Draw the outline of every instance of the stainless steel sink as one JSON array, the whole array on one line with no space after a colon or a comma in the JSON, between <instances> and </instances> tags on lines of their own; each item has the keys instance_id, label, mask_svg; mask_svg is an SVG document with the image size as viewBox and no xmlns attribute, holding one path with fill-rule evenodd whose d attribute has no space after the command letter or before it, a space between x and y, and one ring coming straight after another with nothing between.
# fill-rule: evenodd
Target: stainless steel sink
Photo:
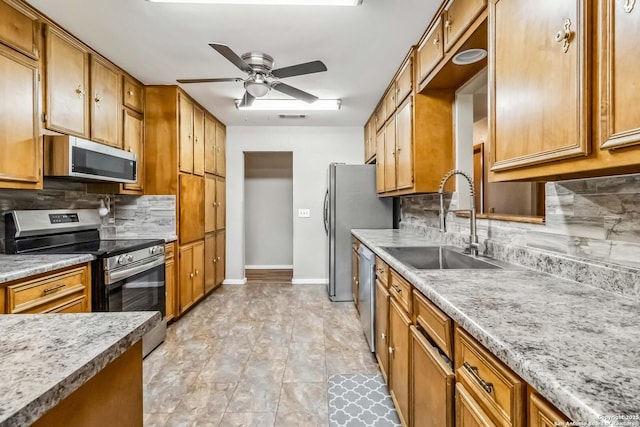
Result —
<instances>
[{"instance_id":1,"label":"stainless steel sink","mask_svg":"<svg viewBox=\"0 0 640 427\"><path fill-rule=\"evenodd\" d=\"M401 262L415 269L421 270L444 269L499 269L503 267L496 264L493 260L489 261L481 259L461 253L460 250L451 247L435 246L428 246L426 247L386 247L382 248Z\"/></svg>"}]
</instances>

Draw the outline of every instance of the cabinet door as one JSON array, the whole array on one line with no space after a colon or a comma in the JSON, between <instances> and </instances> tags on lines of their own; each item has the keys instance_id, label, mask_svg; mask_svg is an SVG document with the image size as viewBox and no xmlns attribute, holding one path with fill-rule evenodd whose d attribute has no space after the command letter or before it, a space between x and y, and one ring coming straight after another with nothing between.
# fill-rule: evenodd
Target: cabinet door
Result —
<instances>
[{"instance_id":1,"label":"cabinet door","mask_svg":"<svg viewBox=\"0 0 640 427\"><path fill-rule=\"evenodd\" d=\"M144 138L143 131L144 125L143 120L143 116L135 112L123 109L123 149L136 154L137 158L137 179L136 183L122 185L125 190L143 191L144 175Z\"/></svg>"},{"instance_id":2,"label":"cabinet door","mask_svg":"<svg viewBox=\"0 0 640 427\"><path fill-rule=\"evenodd\" d=\"M398 106L403 102L408 95L410 95L413 89L413 62L412 57L409 57L403 66L397 79L396 84L396 102Z\"/></svg>"},{"instance_id":3,"label":"cabinet door","mask_svg":"<svg viewBox=\"0 0 640 427\"><path fill-rule=\"evenodd\" d=\"M389 342L388 320L389 312L389 294L382 282L378 278L376 281L375 308L375 346L376 356L382 375L388 384Z\"/></svg>"},{"instance_id":4,"label":"cabinet door","mask_svg":"<svg viewBox=\"0 0 640 427\"><path fill-rule=\"evenodd\" d=\"M217 182L216 178L210 176L206 176L205 179L205 234L216 230L216 213L217 209L216 194L216 187Z\"/></svg>"},{"instance_id":5,"label":"cabinet door","mask_svg":"<svg viewBox=\"0 0 640 427\"><path fill-rule=\"evenodd\" d=\"M87 50L78 42L54 27L47 25L46 40L46 81L46 127L57 132L89 138L89 55Z\"/></svg>"},{"instance_id":6,"label":"cabinet door","mask_svg":"<svg viewBox=\"0 0 640 427\"><path fill-rule=\"evenodd\" d=\"M570 420L560 412L551 404L534 392L530 392L529 397L529 402L528 406L529 408L528 427L551 427L565 425L569 425Z\"/></svg>"},{"instance_id":7,"label":"cabinet door","mask_svg":"<svg viewBox=\"0 0 640 427\"><path fill-rule=\"evenodd\" d=\"M178 93L179 115L179 171L192 174L193 170L194 157L193 146L193 122L194 110L193 105L190 100L185 97L182 93Z\"/></svg>"},{"instance_id":8,"label":"cabinet door","mask_svg":"<svg viewBox=\"0 0 640 427\"><path fill-rule=\"evenodd\" d=\"M205 268L204 264L205 248L204 241L193 243L193 272L194 276L193 281L193 295L194 301L198 301L204 296L205 290Z\"/></svg>"},{"instance_id":9,"label":"cabinet door","mask_svg":"<svg viewBox=\"0 0 640 427\"><path fill-rule=\"evenodd\" d=\"M448 52L480 14L485 9L487 4L487 0L454 0L444 13L446 19L444 24L445 28L444 36L445 40L445 50Z\"/></svg>"},{"instance_id":10,"label":"cabinet door","mask_svg":"<svg viewBox=\"0 0 640 427\"><path fill-rule=\"evenodd\" d=\"M166 299L166 320L169 321L173 319L176 314L176 310L175 306L176 302L175 298L176 294L175 271L175 262L174 257L170 259L166 260L165 267L165 277Z\"/></svg>"},{"instance_id":11,"label":"cabinet door","mask_svg":"<svg viewBox=\"0 0 640 427\"><path fill-rule=\"evenodd\" d=\"M411 404L411 414L412 425L424 427L454 427L454 396L455 378L453 370L438 352L416 327L411 326L411 358L410 367L411 389L410 394L413 398Z\"/></svg>"},{"instance_id":12,"label":"cabinet door","mask_svg":"<svg viewBox=\"0 0 640 427\"><path fill-rule=\"evenodd\" d=\"M443 32L442 19L439 17L421 44L419 45L417 53L417 80L418 84L422 83L427 76L435 67L443 57L444 53L443 44Z\"/></svg>"},{"instance_id":13,"label":"cabinet door","mask_svg":"<svg viewBox=\"0 0 640 427\"><path fill-rule=\"evenodd\" d=\"M0 3L0 42L33 59L39 59L40 54L39 49L39 34L40 24L37 16L18 3L12 0L5 0Z\"/></svg>"},{"instance_id":14,"label":"cabinet door","mask_svg":"<svg viewBox=\"0 0 640 427\"><path fill-rule=\"evenodd\" d=\"M404 425L409 425L409 350L410 320L401 307L397 303L394 298L390 298L389 325L389 337L390 341L389 350L389 386L390 392L399 416Z\"/></svg>"},{"instance_id":15,"label":"cabinet door","mask_svg":"<svg viewBox=\"0 0 640 427\"><path fill-rule=\"evenodd\" d=\"M396 182L396 125L395 118L392 118L386 125L384 129L385 135L385 149L384 172L385 191L391 191L397 189Z\"/></svg>"},{"instance_id":16,"label":"cabinet door","mask_svg":"<svg viewBox=\"0 0 640 427\"><path fill-rule=\"evenodd\" d=\"M395 112L396 106L396 100L397 90L395 82L394 82L389 89L384 98L384 103L385 107L384 109L385 113L384 117L385 121L391 117L392 117Z\"/></svg>"},{"instance_id":17,"label":"cabinet door","mask_svg":"<svg viewBox=\"0 0 640 427\"><path fill-rule=\"evenodd\" d=\"M193 264L193 245L188 245L179 247L179 280L178 284L179 288L178 292L179 298L179 313L182 314L194 303L193 288L194 279Z\"/></svg>"},{"instance_id":18,"label":"cabinet door","mask_svg":"<svg viewBox=\"0 0 640 427\"><path fill-rule=\"evenodd\" d=\"M456 427L496 427L495 425L486 413L479 406L461 383L456 383L456 394L455 399L456 403L456 407L455 411L456 415Z\"/></svg>"},{"instance_id":19,"label":"cabinet door","mask_svg":"<svg viewBox=\"0 0 640 427\"><path fill-rule=\"evenodd\" d=\"M216 188L215 193L216 207L215 220L216 226L216 230L220 230L225 228L226 214L226 184L224 179L220 178L216 178Z\"/></svg>"},{"instance_id":20,"label":"cabinet door","mask_svg":"<svg viewBox=\"0 0 640 427\"><path fill-rule=\"evenodd\" d=\"M135 81L129 76L125 75L123 78L123 90L122 94L123 98L123 105L133 110L138 112L143 113L144 107L144 89L142 85Z\"/></svg>"},{"instance_id":21,"label":"cabinet door","mask_svg":"<svg viewBox=\"0 0 640 427\"><path fill-rule=\"evenodd\" d=\"M226 258L225 255L226 251L225 244L226 244L225 237L225 231L218 231L216 234L216 281L215 279L216 286L222 283L225 277Z\"/></svg>"},{"instance_id":22,"label":"cabinet door","mask_svg":"<svg viewBox=\"0 0 640 427\"><path fill-rule=\"evenodd\" d=\"M357 249L352 250L352 260L351 264L352 280L352 295L355 307L359 313L359 274L358 269L359 265L358 254Z\"/></svg>"},{"instance_id":23,"label":"cabinet door","mask_svg":"<svg viewBox=\"0 0 640 427\"><path fill-rule=\"evenodd\" d=\"M640 144L640 109L637 105L638 88L640 88L640 60L637 54L637 42L640 38L640 5L635 2L610 1L600 0L600 10L602 15L600 41L599 78L601 126L600 137L601 148L609 149Z\"/></svg>"},{"instance_id":24,"label":"cabinet door","mask_svg":"<svg viewBox=\"0 0 640 427\"><path fill-rule=\"evenodd\" d=\"M193 162L193 173L197 175L204 175L205 161L205 137L204 112L200 109L194 106L194 114L193 121L194 125Z\"/></svg>"},{"instance_id":25,"label":"cabinet door","mask_svg":"<svg viewBox=\"0 0 640 427\"><path fill-rule=\"evenodd\" d=\"M226 127L222 124L218 122L216 125L216 154L215 158L216 166L216 174L222 176L226 176Z\"/></svg>"},{"instance_id":26,"label":"cabinet door","mask_svg":"<svg viewBox=\"0 0 640 427\"><path fill-rule=\"evenodd\" d=\"M111 64L99 57L92 55L91 60L91 139L97 142L116 147L121 148L122 144L120 137L119 127L121 113L120 90L120 72Z\"/></svg>"},{"instance_id":27,"label":"cabinet door","mask_svg":"<svg viewBox=\"0 0 640 427\"><path fill-rule=\"evenodd\" d=\"M413 96L410 96L398 109L396 116L396 178L397 176L396 188L401 189L411 187L414 181L413 154Z\"/></svg>"},{"instance_id":28,"label":"cabinet door","mask_svg":"<svg viewBox=\"0 0 640 427\"><path fill-rule=\"evenodd\" d=\"M180 174L179 181L180 186L179 191L179 237L182 244L202 239L204 235L204 178L190 175Z\"/></svg>"},{"instance_id":29,"label":"cabinet door","mask_svg":"<svg viewBox=\"0 0 640 427\"><path fill-rule=\"evenodd\" d=\"M215 165L216 157L216 124L215 120L208 115L205 115L205 128L204 135L205 141L204 145L205 149L205 166L204 168L206 173L215 174L216 170L216 163Z\"/></svg>"},{"instance_id":30,"label":"cabinet door","mask_svg":"<svg viewBox=\"0 0 640 427\"><path fill-rule=\"evenodd\" d=\"M385 134L384 129L377 133L376 138L376 187L379 194L385 192L385 173L386 159L385 138Z\"/></svg>"},{"instance_id":31,"label":"cabinet door","mask_svg":"<svg viewBox=\"0 0 640 427\"><path fill-rule=\"evenodd\" d=\"M205 261L204 270L205 277L204 282L205 293L207 293L216 286L216 236L213 232L205 236L204 263Z\"/></svg>"},{"instance_id":32,"label":"cabinet door","mask_svg":"<svg viewBox=\"0 0 640 427\"><path fill-rule=\"evenodd\" d=\"M0 81L2 85L0 92L0 151L4 154L0 155L0 187L19 188L36 188L41 184L42 142L39 136L38 102L38 72L37 65L31 61L1 46L0 51Z\"/></svg>"},{"instance_id":33,"label":"cabinet door","mask_svg":"<svg viewBox=\"0 0 640 427\"><path fill-rule=\"evenodd\" d=\"M589 151L589 83L587 37L589 33L587 3L582 1L562 1L546 0L533 3L525 0L492 0L489 13L490 37L489 78L489 109L491 139L492 171L500 171L567 158L586 155Z\"/></svg>"}]
</instances>

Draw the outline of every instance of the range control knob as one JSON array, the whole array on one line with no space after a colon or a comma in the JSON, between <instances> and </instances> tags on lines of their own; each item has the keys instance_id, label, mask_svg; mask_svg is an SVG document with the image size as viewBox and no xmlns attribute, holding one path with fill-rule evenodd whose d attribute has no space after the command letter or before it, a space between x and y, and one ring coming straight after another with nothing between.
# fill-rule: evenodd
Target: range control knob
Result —
<instances>
[{"instance_id":1,"label":"range control knob","mask_svg":"<svg viewBox=\"0 0 640 427\"><path fill-rule=\"evenodd\" d=\"M127 255L127 260L128 262L132 262L134 259L135 258L131 255Z\"/></svg>"},{"instance_id":2,"label":"range control knob","mask_svg":"<svg viewBox=\"0 0 640 427\"><path fill-rule=\"evenodd\" d=\"M127 260L125 256L123 255L122 255L118 257L117 262L119 265L123 265L127 263Z\"/></svg>"},{"instance_id":3,"label":"range control knob","mask_svg":"<svg viewBox=\"0 0 640 427\"><path fill-rule=\"evenodd\" d=\"M149 251L151 255L152 255L156 254L158 247L156 246L149 248Z\"/></svg>"}]
</instances>

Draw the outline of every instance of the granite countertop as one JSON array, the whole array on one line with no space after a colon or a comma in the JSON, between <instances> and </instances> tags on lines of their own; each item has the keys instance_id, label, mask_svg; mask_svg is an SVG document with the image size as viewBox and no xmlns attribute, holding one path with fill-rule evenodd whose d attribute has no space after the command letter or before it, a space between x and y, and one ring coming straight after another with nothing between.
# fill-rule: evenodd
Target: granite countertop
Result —
<instances>
[{"instance_id":1,"label":"granite countertop","mask_svg":"<svg viewBox=\"0 0 640 427\"><path fill-rule=\"evenodd\" d=\"M415 270L402 263L381 248L395 246L427 246L440 244L401 230L352 230L352 234L408 280L419 290L520 376L575 422L591 422L595 425L640 425L640 406L640 329L639 325L640 301L602 290L598 288L523 268L496 270L451 270ZM612 418L625 415L633 418L616 421Z\"/></svg>"},{"instance_id":2,"label":"granite countertop","mask_svg":"<svg viewBox=\"0 0 640 427\"><path fill-rule=\"evenodd\" d=\"M11 281L39 274L44 273L79 264L89 262L95 259L92 255L86 254L28 254L10 255L0 254L0 284Z\"/></svg>"},{"instance_id":3,"label":"granite countertop","mask_svg":"<svg viewBox=\"0 0 640 427\"><path fill-rule=\"evenodd\" d=\"M2 380L0 384L0 427L29 425L85 383L112 361L122 354L160 321L160 312L129 312L125 313L102 313L15 315L0 316L0 365L2 369Z\"/></svg>"}]
</instances>

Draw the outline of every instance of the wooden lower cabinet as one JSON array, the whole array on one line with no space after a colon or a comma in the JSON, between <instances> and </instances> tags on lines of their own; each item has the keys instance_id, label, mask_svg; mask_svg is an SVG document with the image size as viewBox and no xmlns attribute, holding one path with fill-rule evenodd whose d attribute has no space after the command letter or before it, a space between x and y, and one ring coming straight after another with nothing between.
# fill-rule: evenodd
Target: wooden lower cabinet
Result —
<instances>
[{"instance_id":1,"label":"wooden lower cabinet","mask_svg":"<svg viewBox=\"0 0 640 427\"><path fill-rule=\"evenodd\" d=\"M553 406L538 394L529 386L528 395L528 427L553 427L561 425L567 425L571 421L566 417Z\"/></svg>"},{"instance_id":2,"label":"wooden lower cabinet","mask_svg":"<svg viewBox=\"0 0 640 427\"><path fill-rule=\"evenodd\" d=\"M494 427L496 426L489 417L477 404L465 388L461 383L456 383L456 403L455 407L456 415L456 427Z\"/></svg>"},{"instance_id":3,"label":"wooden lower cabinet","mask_svg":"<svg viewBox=\"0 0 640 427\"><path fill-rule=\"evenodd\" d=\"M389 294L381 279L376 279L375 293L375 353L383 377L388 383L389 365L389 343L388 339L389 335L388 325L389 307Z\"/></svg>"},{"instance_id":4,"label":"wooden lower cabinet","mask_svg":"<svg viewBox=\"0 0 640 427\"><path fill-rule=\"evenodd\" d=\"M449 361L445 361L438 351L415 326L411 326L410 388L411 404L411 425L423 427L454 427L454 396L455 376Z\"/></svg>"},{"instance_id":5,"label":"wooden lower cabinet","mask_svg":"<svg viewBox=\"0 0 640 427\"><path fill-rule=\"evenodd\" d=\"M226 247L225 230L216 232L216 260L215 285L217 286L223 283L225 277L226 259L225 255L226 251Z\"/></svg>"},{"instance_id":6,"label":"wooden lower cabinet","mask_svg":"<svg viewBox=\"0 0 640 427\"><path fill-rule=\"evenodd\" d=\"M181 246L179 250L179 308L178 312L181 314L187 310L204 295L204 241L199 241L188 245Z\"/></svg>"},{"instance_id":7,"label":"wooden lower cabinet","mask_svg":"<svg viewBox=\"0 0 640 427\"><path fill-rule=\"evenodd\" d=\"M176 275L175 260L175 243L170 243L165 245L165 265L166 309L166 321L168 322L174 319L176 315L176 298L177 294L175 273Z\"/></svg>"},{"instance_id":8,"label":"wooden lower cabinet","mask_svg":"<svg viewBox=\"0 0 640 427\"><path fill-rule=\"evenodd\" d=\"M409 340L411 320L407 315L401 305L396 302L394 297L390 299L389 324L389 385L390 393L403 426L410 426L409 411Z\"/></svg>"},{"instance_id":9,"label":"wooden lower cabinet","mask_svg":"<svg viewBox=\"0 0 640 427\"><path fill-rule=\"evenodd\" d=\"M216 266L217 262L216 249L216 237L215 233L210 233L205 236L205 251L204 255L205 263L205 294L215 288L216 284Z\"/></svg>"}]
</instances>

